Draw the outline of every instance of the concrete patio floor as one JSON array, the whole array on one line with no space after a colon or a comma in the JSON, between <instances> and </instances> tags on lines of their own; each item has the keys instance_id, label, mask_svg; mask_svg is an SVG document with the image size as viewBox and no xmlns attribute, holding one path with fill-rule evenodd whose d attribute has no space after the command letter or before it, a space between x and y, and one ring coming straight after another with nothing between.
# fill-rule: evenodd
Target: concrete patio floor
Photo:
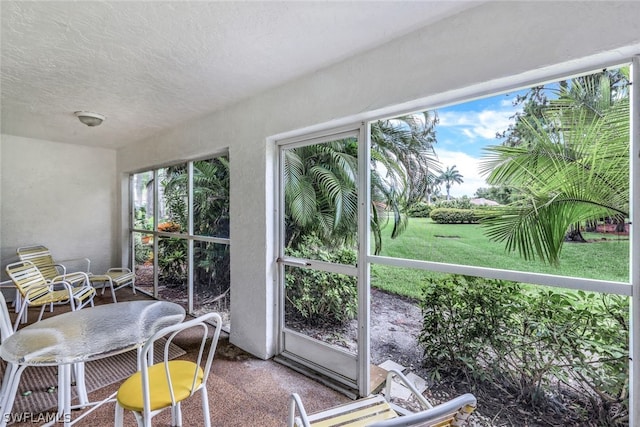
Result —
<instances>
[{"instance_id":1,"label":"concrete patio floor","mask_svg":"<svg viewBox=\"0 0 640 427\"><path fill-rule=\"evenodd\" d=\"M286 425L288 413L288 400L291 393L295 392L300 395L308 412L312 412L349 401L347 397L274 361L258 359L242 351L229 343L227 334L222 334L207 386L212 426L229 427L266 427ZM114 421L114 403L108 403L94 411L75 425L97 427L112 426ZM202 426L203 422L200 396L198 394L182 404L183 426ZM118 389L121 381L88 394L91 401L99 401L106 398ZM117 292L118 302L149 298L139 293L135 297L130 289L123 289ZM177 344L188 352L180 358L195 359L196 352L186 338ZM170 426L170 411L165 411L154 418L154 426ZM104 296L97 295L94 301L96 305L113 303L107 292ZM125 426L133 426L137 425L133 416L130 412L125 411ZM56 307L54 313L46 313L45 317L62 313L68 309L64 307ZM37 318L36 309L31 309L29 315L31 321ZM10 424L14 426L35 425L31 422ZM74 411L74 416L82 415L83 411ZM105 325L105 327L119 327L115 321L113 325Z\"/></svg>"}]
</instances>

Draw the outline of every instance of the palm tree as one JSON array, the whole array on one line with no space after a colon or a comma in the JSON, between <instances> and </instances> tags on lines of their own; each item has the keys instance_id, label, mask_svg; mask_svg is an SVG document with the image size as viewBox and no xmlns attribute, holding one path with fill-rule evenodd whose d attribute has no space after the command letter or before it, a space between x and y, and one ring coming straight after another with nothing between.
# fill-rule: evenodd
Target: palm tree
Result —
<instances>
[{"instance_id":1,"label":"palm tree","mask_svg":"<svg viewBox=\"0 0 640 427\"><path fill-rule=\"evenodd\" d=\"M387 217L383 213L388 210L392 212L393 227L390 238L396 238L405 230L408 223L408 217L405 213L408 208L427 197L429 193L428 181L433 181L434 172L440 170L434 148L436 142L435 129L438 119L436 112L425 111L419 114L410 115L374 122L371 126L371 188L372 212L371 227L375 244L374 254L379 254L381 249L381 231Z\"/></svg>"},{"instance_id":2,"label":"palm tree","mask_svg":"<svg viewBox=\"0 0 640 427\"><path fill-rule=\"evenodd\" d=\"M299 147L285 150L284 163L285 222L287 227L286 234L286 246L295 248L305 236L314 234L326 243L335 244L355 242L357 227L357 142L353 137L329 142Z\"/></svg>"},{"instance_id":3,"label":"palm tree","mask_svg":"<svg viewBox=\"0 0 640 427\"><path fill-rule=\"evenodd\" d=\"M315 145L292 148L285 151L284 166L286 233L286 243L288 247L296 247L305 235L314 234L328 244L355 243L357 228L357 152L358 142L354 139L344 139ZM398 236L406 227L408 218L404 213L410 204L422 199L427 191L423 184L428 176L438 167L434 151L436 115L430 112L380 121L371 124L371 189L372 217L370 221L377 254L381 248L381 228L387 220L386 210L392 212L391 219L393 223L392 238Z\"/></svg>"},{"instance_id":4,"label":"palm tree","mask_svg":"<svg viewBox=\"0 0 640 427\"><path fill-rule=\"evenodd\" d=\"M556 266L568 230L583 222L609 217L623 223L629 212L629 98L624 87L614 87L605 73L595 79L588 79L560 88L559 97L544 109L544 122L553 124L552 128L543 125L534 117L522 118L522 124L530 130L531 141L515 146L496 146L488 148L486 159L482 165L483 172L488 175L488 183L495 185L506 185L521 192L524 198L482 220L488 235L492 240L505 242L507 250L517 251L526 259L539 258Z\"/></svg>"},{"instance_id":5,"label":"palm tree","mask_svg":"<svg viewBox=\"0 0 640 427\"><path fill-rule=\"evenodd\" d=\"M454 166L447 167L446 170L439 175L438 180L442 183L444 183L447 195L447 200L450 201L450 189L453 184L458 183L463 183L463 177L460 173L456 168L456 165L452 165Z\"/></svg>"}]
</instances>

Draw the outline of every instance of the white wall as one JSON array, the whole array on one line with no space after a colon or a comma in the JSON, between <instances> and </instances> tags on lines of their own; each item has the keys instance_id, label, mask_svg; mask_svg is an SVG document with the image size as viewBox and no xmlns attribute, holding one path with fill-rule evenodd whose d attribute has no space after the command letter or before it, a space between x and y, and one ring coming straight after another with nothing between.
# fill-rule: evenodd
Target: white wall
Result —
<instances>
[{"instance_id":1,"label":"white wall","mask_svg":"<svg viewBox=\"0 0 640 427\"><path fill-rule=\"evenodd\" d=\"M259 357L270 357L276 349L274 329L277 314L274 276L274 191L271 136L329 122L362 119L378 113L398 111L398 105L408 108L429 103L434 107L439 102L508 85L518 85L566 71L601 66L603 61L623 61L634 53L640 53L640 3L630 2L492 2L478 7L332 67L301 79L118 152L118 173L124 173L174 160L204 155L229 146L231 165L231 212L232 342Z\"/></svg>"},{"instance_id":2,"label":"white wall","mask_svg":"<svg viewBox=\"0 0 640 427\"><path fill-rule=\"evenodd\" d=\"M2 273L6 264L16 259L16 247L32 244L43 244L50 248L55 258L60 260L87 256L91 261L92 272L101 273L113 265L120 247L115 244L114 203L120 194L116 190L116 155L115 151L19 137L3 134L1 147L0 216L0 238Z\"/></svg>"}]
</instances>

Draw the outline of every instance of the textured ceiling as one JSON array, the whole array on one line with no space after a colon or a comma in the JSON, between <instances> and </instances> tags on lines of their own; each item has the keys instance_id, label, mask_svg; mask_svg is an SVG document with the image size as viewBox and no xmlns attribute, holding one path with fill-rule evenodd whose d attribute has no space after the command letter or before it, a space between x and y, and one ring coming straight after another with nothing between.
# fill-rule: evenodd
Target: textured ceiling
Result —
<instances>
[{"instance_id":1,"label":"textured ceiling","mask_svg":"<svg viewBox=\"0 0 640 427\"><path fill-rule=\"evenodd\" d=\"M182 123L367 50L478 4L465 1L355 1L351 2L275 1L255 2L233 1L90 1L68 2L2 0L1 5L1 133L116 149ZM100 127L91 128L81 124L73 114L77 110L95 111L108 117Z\"/></svg>"}]
</instances>

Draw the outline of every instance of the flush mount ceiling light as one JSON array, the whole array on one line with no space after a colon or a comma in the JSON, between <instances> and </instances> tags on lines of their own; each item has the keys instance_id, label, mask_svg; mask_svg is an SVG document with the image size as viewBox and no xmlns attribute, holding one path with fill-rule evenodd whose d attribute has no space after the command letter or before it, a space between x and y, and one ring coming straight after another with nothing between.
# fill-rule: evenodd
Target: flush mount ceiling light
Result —
<instances>
[{"instance_id":1,"label":"flush mount ceiling light","mask_svg":"<svg viewBox=\"0 0 640 427\"><path fill-rule=\"evenodd\" d=\"M81 122L88 126L92 127L100 125L106 117L104 115L92 112L84 111L77 111L73 114L75 114Z\"/></svg>"}]
</instances>

